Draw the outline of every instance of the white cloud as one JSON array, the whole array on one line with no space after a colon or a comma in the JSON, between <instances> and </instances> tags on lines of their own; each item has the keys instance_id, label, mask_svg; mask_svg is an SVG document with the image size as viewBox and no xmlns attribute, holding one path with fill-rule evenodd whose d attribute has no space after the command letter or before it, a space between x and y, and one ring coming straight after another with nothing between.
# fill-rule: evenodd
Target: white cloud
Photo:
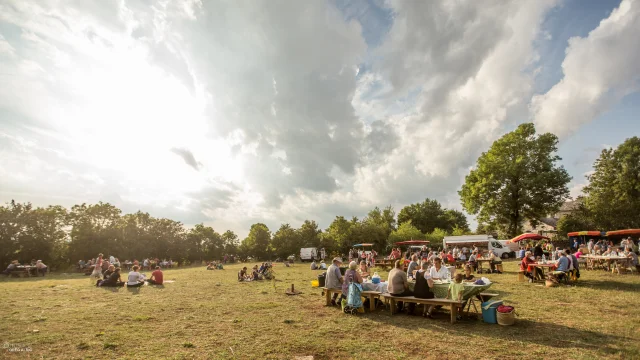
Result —
<instances>
[{"instance_id":1,"label":"white cloud","mask_svg":"<svg viewBox=\"0 0 640 360\"><path fill-rule=\"evenodd\" d=\"M570 39L562 67L564 78L545 94L534 96L531 106L531 113L540 130L553 132L561 137L573 133L582 125L588 123L617 103L625 96L638 90L640 79L640 27L640 1L623 0L617 8L592 31L585 38L575 37Z\"/></svg>"}]
</instances>

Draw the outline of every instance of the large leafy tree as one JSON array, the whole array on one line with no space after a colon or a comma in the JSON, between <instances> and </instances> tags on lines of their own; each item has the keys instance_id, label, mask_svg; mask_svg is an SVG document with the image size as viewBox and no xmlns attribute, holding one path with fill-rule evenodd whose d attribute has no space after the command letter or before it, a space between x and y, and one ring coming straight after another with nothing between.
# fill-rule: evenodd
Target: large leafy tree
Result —
<instances>
[{"instance_id":1,"label":"large leafy tree","mask_svg":"<svg viewBox=\"0 0 640 360\"><path fill-rule=\"evenodd\" d=\"M398 214L398 223L403 223L409 221L423 233L431 233L437 228L450 232L457 227L469 232L469 226L466 217L462 212L455 210L443 208L437 200L427 198L424 202L409 205L404 207Z\"/></svg>"},{"instance_id":2,"label":"large leafy tree","mask_svg":"<svg viewBox=\"0 0 640 360\"><path fill-rule=\"evenodd\" d=\"M318 247L320 244L320 236L322 232L319 228L317 223L312 220L305 220L304 222L298 230L299 238L300 243L296 246L303 247Z\"/></svg>"},{"instance_id":3,"label":"large leafy tree","mask_svg":"<svg viewBox=\"0 0 640 360\"><path fill-rule=\"evenodd\" d=\"M257 223L252 225L248 236L242 241L241 248L246 255L255 257L259 259L267 259L270 254L270 250L271 232L265 224L261 223Z\"/></svg>"},{"instance_id":4,"label":"large leafy tree","mask_svg":"<svg viewBox=\"0 0 640 360\"><path fill-rule=\"evenodd\" d=\"M469 213L477 215L478 222L486 224L494 224L509 236L515 236L520 232L523 221L527 219L533 222L556 211L569 196L568 184L571 178L563 167L556 164L561 158L556 155L558 139L554 134L547 133L536 136L534 124L526 123L494 142L490 149L479 157L476 167L467 176L460 192L463 208Z\"/></svg>"},{"instance_id":5,"label":"large leafy tree","mask_svg":"<svg viewBox=\"0 0 640 360\"><path fill-rule=\"evenodd\" d=\"M615 229L636 228L640 227L640 178L640 137L631 137L615 149L604 149L594 165L594 172L588 176L589 184L582 190L585 194L585 204L591 215L595 225L603 229Z\"/></svg>"},{"instance_id":6,"label":"large leafy tree","mask_svg":"<svg viewBox=\"0 0 640 360\"><path fill-rule=\"evenodd\" d=\"M274 253L277 257L284 259L293 254L298 254L300 250L300 232L293 228L288 224L282 224L276 233L274 234L271 245Z\"/></svg>"},{"instance_id":7,"label":"large leafy tree","mask_svg":"<svg viewBox=\"0 0 640 360\"><path fill-rule=\"evenodd\" d=\"M390 244L397 242L411 240L425 240L426 238L424 233L423 233L409 221L401 223L397 230L394 231L390 234L389 239Z\"/></svg>"}]
</instances>

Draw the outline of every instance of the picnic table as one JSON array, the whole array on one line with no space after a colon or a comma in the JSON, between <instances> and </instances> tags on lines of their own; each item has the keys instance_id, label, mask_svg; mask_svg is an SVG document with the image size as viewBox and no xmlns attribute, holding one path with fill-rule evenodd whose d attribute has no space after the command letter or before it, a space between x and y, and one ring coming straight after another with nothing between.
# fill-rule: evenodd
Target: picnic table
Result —
<instances>
[{"instance_id":1,"label":"picnic table","mask_svg":"<svg viewBox=\"0 0 640 360\"><path fill-rule=\"evenodd\" d=\"M464 290L462 296L463 300L465 301L483 292L491 287L492 283L487 284L483 285L477 285L471 282L463 282ZM448 282L434 281L434 286L431 290L436 298L446 298L448 292L449 284ZM409 282L409 289L414 292L415 286L415 282Z\"/></svg>"},{"instance_id":2,"label":"picnic table","mask_svg":"<svg viewBox=\"0 0 640 360\"><path fill-rule=\"evenodd\" d=\"M21 276L23 275L27 277L33 276L37 276L37 268L34 266L25 265L21 265L14 268L16 269L11 271L11 274L17 276Z\"/></svg>"},{"instance_id":3,"label":"picnic table","mask_svg":"<svg viewBox=\"0 0 640 360\"><path fill-rule=\"evenodd\" d=\"M369 281L363 281L362 286L364 291L376 291L382 293L386 293L387 291L388 283L386 282L381 282L377 284L375 284Z\"/></svg>"},{"instance_id":4,"label":"picnic table","mask_svg":"<svg viewBox=\"0 0 640 360\"><path fill-rule=\"evenodd\" d=\"M533 263L528 265L529 267L534 268L539 268L541 272L541 280L539 281L545 281L545 269L547 269L547 273L548 272L556 268L557 266L555 262L550 262L552 263L547 262L549 263ZM533 281L537 281L539 280L535 280Z\"/></svg>"},{"instance_id":5,"label":"picnic table","mask_svg":"<svg viewBox=\"0 0 640 360\"><path fill-rule=\"evenodd\" d=\"M580 258L584 258L587 260L586 269L591 270L598 268L607 270L616 271L620 274L620 268L625 268L629 267L630 259L624 256L616 256L594 255L589 255L584 255Z\"/></svg>"},{"instance_id":6,"label":"picnic table","mask_svg":"<svg viewBox=\"0 0 640 360\"><path fill-rule=\"evenodd\" d=\"M482 274L484 269L483 267L483 263L489 263L493 260L486 258L478 258L476 259L477 267L477 272L478 274Z\"/></svg>"}]
</instances>

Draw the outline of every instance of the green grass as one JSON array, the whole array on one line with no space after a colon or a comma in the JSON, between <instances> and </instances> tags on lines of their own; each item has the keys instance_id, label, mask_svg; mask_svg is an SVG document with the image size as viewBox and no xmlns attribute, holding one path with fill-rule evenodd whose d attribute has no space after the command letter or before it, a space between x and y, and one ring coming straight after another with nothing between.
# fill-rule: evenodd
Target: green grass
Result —
<instances>
[{"instance_id":1,"label":"green grass","mask_svg":"<svg viewBox=\"0 0 640 360\"><path fill-rule=\"evenodd\" d=\"M439 314L435 320L401 315L390 316L387 310L353 316L343 314L337 308L325 307L321 291L309 285L319 272L309 270L308 264L297 264L288 269L277 263L275 289L272 281L237 283L236 273L242 265L229 266L223 271L206 271L204 267L167 270L164 278L176 281L161 287L147 286L133 290L96 288L87 277L77 274L61 274L40 278L0 280L0 336L3 343L32 348L30 353L11 353L1 348L0 358L35 358L62 359L85 358L152 359L161 358L184 359L218 359L291 358L313 355L315 359L349 358L392 359L434 358L465 359L508 359L525 357L535 359L632 359L640 357L640 276L583 271L577 286L549 288L533 284L517 282L516 263L506 262L504 275L487 275L494 283L491 289L507 304L515 306L519 315L516 325L509 327L485 324L480 321L465 321L451 326L447 312ZM303 294L289 297L283 293L292 283Z\"/></svg>"}]
</instances>

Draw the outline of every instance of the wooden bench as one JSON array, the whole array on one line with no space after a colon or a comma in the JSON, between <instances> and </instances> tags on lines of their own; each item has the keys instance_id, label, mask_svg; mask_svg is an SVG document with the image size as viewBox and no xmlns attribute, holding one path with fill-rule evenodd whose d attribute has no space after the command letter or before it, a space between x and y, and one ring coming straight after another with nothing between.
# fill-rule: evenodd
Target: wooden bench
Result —
<instances>
[{"instance_id":1,"label":"wooden bench","mask_svg":"<svg viewBox=\"0 0 640 360\"><path fill-rule=\"evenodd\" d=\"M390 304L391 315L395 314L396 310L396 302L399 301L405 303L412 303L428 305L432 305L449 306L450 311L451 315L451 323L453 324L456 322L458 313L458 307L462 308L466 301L461 301L446 299L440 299L436 298L430 299L415 298L414 296L402 297L397 297L387 293L380 295L386 299Z\"/></svg>"},{"instance_id":2,"label":"wooden bench","mask_svg":"<svg viewBox=\"0 0 640 360\"><path fill-rule=\"evenodd\" d=\"M327 288L325 287L321 289L323 289L323 293L325 294L326 298L326 306L331 306L331 304L332 294L336 293L340 295L341 293L342 295L342 289L338 288Z\"/></svg>"},{"instance_id":3,"label":"wooden bench","mask_svg":"<svg viewBox=\"0 0 640 360\"><path fill-rule=\"evenodd\" d=\"M518 282L525 282L525 271L523 270L519 270L518 273Z\"/></svg>"},{"instance_id":4,"label":"wooden bench","mask_svg":"<svg viewBox=\"0 0 640 360\"><path fill-rule=\"evenodd\" d=\"M369 299L369 307L370 311L374 311L376 307L375 304L375 299L379 298L381 294L380 292L374 291L361 291L361 296Z\"/></svg>"}]
</instances>

